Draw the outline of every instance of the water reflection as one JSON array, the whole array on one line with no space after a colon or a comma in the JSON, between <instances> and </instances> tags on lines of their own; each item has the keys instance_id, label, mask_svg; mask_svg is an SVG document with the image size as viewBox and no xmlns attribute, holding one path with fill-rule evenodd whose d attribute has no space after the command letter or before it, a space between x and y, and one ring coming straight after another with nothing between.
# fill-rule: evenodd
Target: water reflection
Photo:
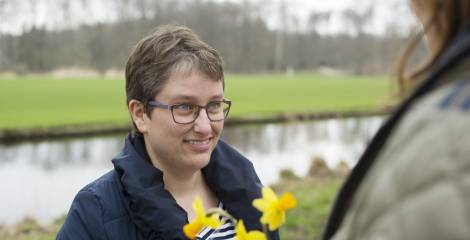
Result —
<instances>
[{"instance_id":1,"label":"water reflection","mask_svg":"<svg viewBox=\"0 0 470 240\"><path fill-rule=\"evenodd\" d=\"M25 143L9 146L4 146L0 145L0 164L27 164L38 168L47 172L54 171L64 166L68 166L75 165L80 167L89 164L96 166L107 166L110 158L115 155L117 150L121 148L123 144L122 142L124 135L115 136L88 138L74 139L55 141L48 141Z\"/></svg>"},{"instance_id":2,"label":"water reflection","mask_svg":"<svg viewBox=\"0 0 470 240\"><path fill-rule=\"evenodd\" d=\"M0 146L0 193L0 204L3 208L0 212L0 223L13 223L27 216L31 216L46 223L66 212L76 192L82 187L111 168L110 160L122 146L122 136L103 137L26 143L10 146Z\"/></svg>"},{"instance_id":3,"label":"water reflection","mask_svg":"<svg viewBox=\"0 0 470 240\"><path fill-rule=\"evenodd\" d=\"M327 164L332 168L336 167L342 160L350 165L348 166L353 166L362 153L365 147L377 130L382 122L382 117L372 117L374 118L350 119L335 119L323 121L303 123L277 124L269 124L261 126L252 126L230 129L232 128L225 129L223 136L225 140L233 145L250 159L253 163L263 183L267 184L272 183L278 180L278 174L281 169L291 169L298 175L303 176L307 173L310 162L313 157L320 157L326 160Z\"/></svg>"},{"instance_id":4,"label":"water reflection","mask_svg":"<svg viewBox=\"0 0 470 240\"><path fill-rule=\"evenodd\" d=\"M86 184L112 169L111 159L119 152L123 145L124 134L111 136L25 143L0 147L0 204L3 208L0 212L0 223L13 223L20 220L26 216L31 216L42 222L46 223L66 212L76 192ZM381 124L383 118L377 117L371 118L337 119L323 121L282 124L272 124L224 128L223 139L234 146L252 161L263 183L268 184L277 181L279 170L286 168L293 170L297 175L306 175L311 159L316 156L323 157L329 166L334 167L341 161L345 161L352 166L360 155L367 143Z\"/></svg>"}]
</instances>

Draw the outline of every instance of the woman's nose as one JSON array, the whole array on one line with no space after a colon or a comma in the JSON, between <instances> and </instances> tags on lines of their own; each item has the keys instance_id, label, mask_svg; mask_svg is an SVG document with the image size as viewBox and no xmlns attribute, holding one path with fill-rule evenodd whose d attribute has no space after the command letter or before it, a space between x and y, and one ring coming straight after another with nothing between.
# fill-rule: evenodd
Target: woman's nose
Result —
<instances>
[{"instance_id":1,"label":"woman's nose","mask_svg":"<svg viewBox=\"0 0 470 240\"><path fill-rule=\"evenodd\" d=\"M194 123L194 129L196 132L205 133L210 133L211 131L211 122L208 116L206 109L202 108L199 113Z\"/></svg>"}]
</instances>

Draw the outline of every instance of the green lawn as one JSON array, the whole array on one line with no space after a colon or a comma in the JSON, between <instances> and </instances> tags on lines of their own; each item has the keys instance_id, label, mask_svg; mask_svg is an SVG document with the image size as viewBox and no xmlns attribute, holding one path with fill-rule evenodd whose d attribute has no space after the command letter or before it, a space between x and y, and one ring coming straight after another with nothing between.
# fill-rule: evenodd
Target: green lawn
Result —
<instances>
[{"instance_id":1,"label":"green lawn","mask_svg":"<svg viewBox=\"0 0 470 240\"><path fill-rule=\"evenodd\" d=\"M385 104L390 90L390 84L385 77L349 76L337 76L333 77L309 74L300 74L293 78L288 78L283 75L242 75L228 76L226 94L230 99L234 101L234 115L266 114L284 112L335 111L374 109Z\"/></svg>"},{"instance_id":2,"label":"green lawn","mask_svg":"<svg viewBox=\"0 0 470 240\"><path fill-rule=\"evenodd\" d=\"M0 129L11 128L23 128L95 123L128 123L128 116L126 110L124 87L124 81L117 79L52 79L47 77L31 76L27 76L14 79L0 79ZM385 102L390 89L390 83L383 77L374 77L338 76L334 77L309 74L298 74L292 78L288 78L284 75L230 75L226 76L226 96L233 101L231 116L261 115L288 112L336 111L373 109L382 106Z\"/></svg>"}]
</instances>

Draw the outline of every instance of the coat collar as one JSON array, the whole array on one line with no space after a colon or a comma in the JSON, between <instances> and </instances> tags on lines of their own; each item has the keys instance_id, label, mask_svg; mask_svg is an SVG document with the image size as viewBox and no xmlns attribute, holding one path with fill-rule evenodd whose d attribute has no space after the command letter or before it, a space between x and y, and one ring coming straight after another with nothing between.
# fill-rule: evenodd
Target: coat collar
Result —
<instances>
[{"instance_id":1,"label":"coat collar","mask_svg":"<svg viewBox=\"0 0 470 240\"><path fill-rule=\"evenodd\" d=\"M131 218L148 239L185 239L182 230L183 225L187 223L187 214L176 202L170 193L165 190L163 182L163 173L152 165L145 148L143 137L137 136L133 138L128 134L125 141L125 145L121 153L112 160L115 169L119 176L127 207ZM202 171L208 185L224 205L228 212L238 219L243 219L248 229L262 229L259 223L260 213L250 205L252 200L260 197L261 184L250 161L224 142L220 140L211 156L210 162Z\"/></svg>"}]
</instances>

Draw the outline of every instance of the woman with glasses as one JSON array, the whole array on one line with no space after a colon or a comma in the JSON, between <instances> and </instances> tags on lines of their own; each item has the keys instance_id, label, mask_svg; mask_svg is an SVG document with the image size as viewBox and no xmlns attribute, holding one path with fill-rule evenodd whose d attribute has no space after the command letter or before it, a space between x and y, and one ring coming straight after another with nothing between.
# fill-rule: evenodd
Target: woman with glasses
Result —
<instances>
[{"instance_id":1,"label":"woman with glasses","mask_svg":"<svg viewBox=\"0 0 470 240\"><path fill-rule=\"evenodd\" d=\"M189 29L182 26L166 25L158 28L156 32L142 39L135 47L128 60L126 68L126 91L128 108L133 124L132 133L127 136L122 152L112 160L114 169L82 189L74 199L66 220L57 237L63 239L185 239L182 229L184 225L196 217L192 204L196 197L201 199L204 208L222 208L238 219L242 219L248 229L261 229L259 222L260 214L251 204L253 199L260 197L261 184L250 161L224 142L219 139L232 102L224 97L224 76L221 56L217 51L203 42ZM216 229L203 229L197 234L197 239L234 239L234 225L226 219L221 219L223 224ZM277 233L272 233L272 239L278 239Z\"/></svg>"},{"instance_id":2,"label":"woman with glasses","mask_svg":"<svg viewBox=\"0 0 470 240\"><path fill-rule=\"evenodd\" d=\"M411 6L422 26L422 34L417 35L406 50L399 64L399 81L403 95L408 97L379 131L370 144L339 193L324 235L324 239L340 240L345 239L410 239L415 240L470 239L470 66L470 0L410 0ZM409 74L403 74L410 54L423 35L428 49L428 58L419 68Z\"/></svg>"}]
</instances>

